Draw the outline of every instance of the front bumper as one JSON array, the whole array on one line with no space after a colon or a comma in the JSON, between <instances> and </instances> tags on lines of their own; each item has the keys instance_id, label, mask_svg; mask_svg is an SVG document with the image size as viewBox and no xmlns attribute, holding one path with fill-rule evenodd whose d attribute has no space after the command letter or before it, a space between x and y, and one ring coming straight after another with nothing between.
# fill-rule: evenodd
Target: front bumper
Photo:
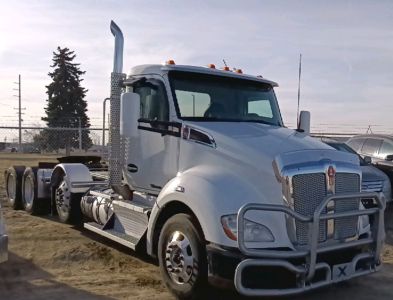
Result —
<instances>
[{"instance_id":1,"label":"front bumper","mask_svg":"<svg viewBox=\"0 0 393 300\"><path fill-rule=\"evenodd\" d=\"M226 250L218 256L217 249L208 246L209 270L209 281L217 286L223 287L231 281L227 280L216 280L223 275L230 274L231 265L235 270L232 281L240 294L247 296L274 296L295 294L344 280L378 271L381 265L380 256L385 236L384 223L385 198L382 193L348 193L327 196L316 210L313 216L307 217L297 213L286 206L262 204L247 204L240 209L238 215L238 244L240 251L231 252ZM244 217L246 212L251 210L276 211L283 212L300 221L310 223L310 236L309 243L305 250L290 251L286 249L264 250L247 248L244 243L243 232ZM326 245L318 244L319 221L324 220L359 216L363 215L374 215L371 225L371 234L355 240ZM330 201L352 198L362 198L366 196L375 200L378 207L369 209L327 214L321 214ZM217 262L217 257L224 261L224 271Z\"/></svg>"},{"instance_id":2,"label":"front bumper","mask_svg":"<svg viewBox=\"0 0 393 300\"><path fill-rule=\"evenodd\" d=\"M8 236L6 235L1 235L0 238L0 263L4 262L8 260Z\"/></svg>"}]
</instances>

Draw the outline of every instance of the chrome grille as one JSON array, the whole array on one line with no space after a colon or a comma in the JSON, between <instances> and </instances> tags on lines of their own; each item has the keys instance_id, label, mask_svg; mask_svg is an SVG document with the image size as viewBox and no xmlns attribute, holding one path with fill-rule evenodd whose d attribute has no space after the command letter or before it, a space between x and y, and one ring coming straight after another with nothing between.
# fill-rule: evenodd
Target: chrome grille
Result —
<instances>
[{"instance_id":1,"label":"chrome grille","mask_svg":"<svg viewBox=\"0 0 393 300\"><path fill-rule=\"evenodd\" d=\"M296 212L306 216L312 216L319 205L326 195L326 180L325 173L312 173L310 174L302 174L293 176L292 181L293 191L294 209ZM309 224L302 222L296 220L296 238L299 245L306 245L308 242L308 234ZM326 240L327 230L327 221L321 221L319 225L319 236L318 241L322 242ZM321 213L326 213L326 207L325 210Z\"/></svg>"},{"instance_id":2,"label":"chrome grille","mask_svg":"<svg viewBox=\"0 0 393 300\"><path fill-rule=\"evenodd\" d=\"M382 192L382 181L363 181L362 184L362 191L365 192Z\"/></svg>"},{"instance_id":3,"label":"chrome grille","mask_svg":"<svg viewBox=\"0 0 393 300\"><path fill-rule=\"evenodd\" d=\"M348 173L336 173L335 178L335 194L354 192L360 192L360 179L358 174ZM338 219L334 220L334 224L335 228L334 233L334 239L343 239L355 237L357 233L358 217L347 217L349 218ZM359 198L355 198L352 199L335 200L334 208L336 213L350 211L359 209Z\"/></svg>"}]
</instances>

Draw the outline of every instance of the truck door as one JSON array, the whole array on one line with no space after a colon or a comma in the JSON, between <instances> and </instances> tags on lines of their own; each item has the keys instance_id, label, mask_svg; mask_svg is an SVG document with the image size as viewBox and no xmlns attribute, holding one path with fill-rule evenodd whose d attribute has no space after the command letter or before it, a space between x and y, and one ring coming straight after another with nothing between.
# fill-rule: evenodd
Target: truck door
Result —
<instances>
[{"instance_id":1,"label":"truck door","mask_svg":"<svg viewBox=\"0 0 393 300\"><path fill-rule=\"evenodd\" d=\"M180 139L162 132L168 129L168 125L160 123L160 121L169 122L169 106L167 94L164 81L158 76L152 76L133 87L133 92L139 94L141 103L139 133L138 137L132 139L128 145L125 145L125 165L123 169L127 181L133 189L150 192L154 194L158 194L168 181L175 177L178 171L177 156ZM159 121L155 124L142 121L154 121Z\"/></svg>"},{"instance_id":2,"label":"truck door","mask_svg":"<svg viewBox=\"0 0 393 300\"><path fill-rule=\"evenodd\" d=\"M389 155L393 155L393 143L385 140L383 140L378 154L378 160L375 166L386 174L389 178L392 185L393 187L393 161L389 160L387 160L387 156Z\"/></svg>"}]
</instances>

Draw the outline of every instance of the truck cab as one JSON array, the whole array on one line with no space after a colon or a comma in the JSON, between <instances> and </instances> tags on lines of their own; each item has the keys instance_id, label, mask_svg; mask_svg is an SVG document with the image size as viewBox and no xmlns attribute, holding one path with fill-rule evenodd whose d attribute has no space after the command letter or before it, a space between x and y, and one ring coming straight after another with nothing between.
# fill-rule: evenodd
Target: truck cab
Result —
<instances>
[{"instance_id":1,"label":"truck cab","mask_svg":"<svg viewBox=\"0 0 393 300\"><path fill-rule=\"evenodd\" d=\"M357 156L337 151L311 137L303 129L293 130L285 128L274 91L277 84L261 77L243 74L240 70L231 71L211 66L201 67L177 65L170 61L161 65L146 65L134 67L123 82L127 88L121 99L121 136L124 148L123 173L128 186L135 191L158 195L151 216L159 216L161 210L174 203L185 205L199 223L206 245L210 281L222 284L234 278L237 290L245 295L284 295L308 289L313 285L293 280L297 276L304 277L304 282L314 279L315 273L324 274L314 286L324 285L339 279L335 262L351 267L350 278L363 273L365 268L377 269L379 260L372 266L367 263L368 254L358 253L352 249L342 254L343 242L348 240L347 246L364 245L371 235L371 225L367 214L360 218L352 210L365 210L360 201L362 176ZM317 253L329 251L346 258L316 263ZM153 247L159 241L151 229L148 233L148 252L153 255L161 253ZM308 271L299 266L295 267L288 261L301 258L306 266L308 260L315 260ZM334 213L341 214L340 219L334 219ZM243 232L243 238L238 238L238 232ZM380 228L380 239L385 234ZM152 217L151 228L156 226ZM228 265L236 266L228 271ZM281 280L284 274L289 280ZM325 214L333 214L330 219ZM255 280L254 276L264 278Z\"/></svg>"}]
</instances>

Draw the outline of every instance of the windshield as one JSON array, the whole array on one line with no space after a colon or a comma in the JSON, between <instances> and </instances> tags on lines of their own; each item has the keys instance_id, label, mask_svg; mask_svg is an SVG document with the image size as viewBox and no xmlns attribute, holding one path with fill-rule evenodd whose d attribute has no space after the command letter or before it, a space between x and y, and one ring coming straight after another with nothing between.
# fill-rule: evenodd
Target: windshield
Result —
<instances>
[{"instance_id":1,"label":"windshield","mask_svg":"<svg viewBox=\"0 0 393 300\"><path fill-rule=\"evenodd\" d=\"M359 162L361 166L367 166L367 164L362 157L361 157L351 148L347 145L343 143L344 144L336 143L326 143L330 146L336 149L337 150L354 154L358 155L359 159Z\"/></svg>"},{"instance_id":2,"label":"windshield","mask_svg":"<svg viewBox=\"0 0 393 300\"><path fill-rule=\"evenodd\" d=\"M280 113L273 88L270 84L262 82L229 77L198 73L175 71L170 71L169 75L175 102L177 106L179 117L184 120L201 121L251 122L265 123L278 126L282 126L282 121Z\"/></svg>"}]
</instances>

